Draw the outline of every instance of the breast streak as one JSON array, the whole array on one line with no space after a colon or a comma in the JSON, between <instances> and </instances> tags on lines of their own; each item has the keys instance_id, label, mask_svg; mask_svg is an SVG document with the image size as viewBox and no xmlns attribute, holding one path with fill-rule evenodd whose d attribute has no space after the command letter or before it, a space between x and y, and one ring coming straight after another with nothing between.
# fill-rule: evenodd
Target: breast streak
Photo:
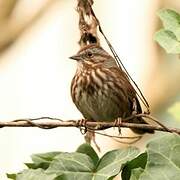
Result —
<instances>
[{"instance_id":1,"label":"breast streak","mask_svg":"<svg viewBox=\"0 0 180 180\"><path fill-rule=\"evenodd\" d=\"M116 92L121 90L119 89L115 89L111 88L112 86L112 80L109 79L105 81L101 79L97 76L96 72L92 72L91 75L81 76L81 79L79 79L80 82L76 89L76 99L78 99L77 103L76 104L78 108L86 119L98 121L112 121L116 118L122 116L124 111L122 104L121 99L118 95L120 93ZM93 77L93 82L92 80Z\"/></svg>"}]
</instances>

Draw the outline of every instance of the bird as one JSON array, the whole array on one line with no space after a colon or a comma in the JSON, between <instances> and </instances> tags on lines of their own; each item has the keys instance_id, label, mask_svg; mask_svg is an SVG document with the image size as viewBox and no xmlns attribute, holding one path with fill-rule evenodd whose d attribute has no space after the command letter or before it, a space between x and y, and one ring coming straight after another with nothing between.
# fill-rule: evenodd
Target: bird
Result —
<instances>
[{"instance_id":1,"label":"bird","mask_svg":"<svg viewBox=\"0 0 180 180\"><path fill-rule=\"evenodd\" d=\"M95 44L89 44L82 48L74 55L69 58L77 61L77 67L76 72L72 80L71 85L71 94L72 100L85 119L88 120L97 122L102 121L107 122L111 122L115 120L120 117L123 119L131 116L134 112L138 114L142 113L142 109L135 90L129 79L127 75L122 68L117 66L115 59L106 51L99 45ZM142 117L136 117L132 119L125 122L129 123L148 124ZM154 133L154 130L131 128L132 131L137 134Z\"/></svg>"}]
</instances>

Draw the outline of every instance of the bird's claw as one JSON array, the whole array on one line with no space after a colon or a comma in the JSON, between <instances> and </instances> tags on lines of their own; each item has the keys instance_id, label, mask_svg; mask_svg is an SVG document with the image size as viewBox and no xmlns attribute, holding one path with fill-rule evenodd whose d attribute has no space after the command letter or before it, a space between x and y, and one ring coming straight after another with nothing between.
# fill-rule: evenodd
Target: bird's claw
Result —
<instances>
[{"instance_id":1,"label":"bird's claw","mask_svg":"<svg viewBox=\"0 0 180 180\"><path fill-rule=\"evenodd\" d=\"M79 122L77 123L81 133L82 134L84 135L85 133L86 135L87 129L86 125L87 121L88 120L82 119L77 121Z\"/></svg>"}]
</instances>

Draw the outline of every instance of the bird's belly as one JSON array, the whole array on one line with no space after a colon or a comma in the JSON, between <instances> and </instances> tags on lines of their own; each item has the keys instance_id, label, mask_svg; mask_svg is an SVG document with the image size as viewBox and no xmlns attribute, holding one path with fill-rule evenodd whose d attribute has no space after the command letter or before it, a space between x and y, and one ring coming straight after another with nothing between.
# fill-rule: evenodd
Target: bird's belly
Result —
<instances>
[{"instance_id":1,"label":"bird's belly","mask_svg":"<svg viewBox=\"0 0 180 180\"><path fill-rule=\"evenodd\" d=\"M118 117L122 117L123 115L123 109L121 106L122 102L116 97L116 93L112 91L108 91L105 93L100 89L97 91L91 91L91 93L90 93L87 91L82 91L81 96L79 99L78 104L78 108L86 119L88 119L96 121L112 121Z\"/></svg>"}]
</instances>

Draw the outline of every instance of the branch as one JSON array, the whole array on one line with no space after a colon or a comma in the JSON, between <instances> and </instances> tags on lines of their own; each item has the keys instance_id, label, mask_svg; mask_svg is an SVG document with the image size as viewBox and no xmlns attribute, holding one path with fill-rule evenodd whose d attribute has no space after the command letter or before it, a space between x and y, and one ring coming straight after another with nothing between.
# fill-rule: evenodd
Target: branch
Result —
<instances>
[{"instance_id":1,"label":"branch","mask_svg":"<svg viewBox=\"0 0 180 180\"><path fill-rule=\"evenodd\" d=\"M6 20L1 23L0 30L0 53L5 51L6 49L6 48L13 44L20 35L28 28L33 24L51 7L55 3L59 1L57 0L48 0L40 9L39 11L30 18L25 21L21 22L18 21L18 20L11 18L6 18ZM14 3L13 5L15 5Z\"/></svg>"},{"instance_id":2,"label":"branch","mask_svg":"<svg viewBox=\"0 0 180 180\"><path fill-rule=\"evenodd\" d=\"M97 31L98 26L98 22L97 17L96 19L92 13L92 10L93 0L77 0L77 11L79 15L79 23L80 37L79 44L81 48L89 44L100 44L100 40L98 36L98 29Z\"/></svg>"},{"instance_id":3,"label":"branch","mask_svg":"<svg viewBox=\"0 0 180 180\"><path fill-rule=\"evenodd\" d=\"M69 127L86 128L91 131L93 130L95 131L109 128L113 127L130 128L134 128L146 130L152 130L161 131L165 132L176 133L180 135L180 129L176 128L168 128L160 123L153 117L149 115L143 114L137 114L139 115L134 115L123 120L117 123L113 122L95 122L87 121L84 123L80 123L83 121L81 120L70 120L64 121L58 118L46 117L33 118L23 119L18 119L13 121L5 122L0 122L0 127L36 127L44 129L50 129L60 127ZM139 116L144 117L154 121L160 125L139 124L133 123L128 123L124 122L135 117L138 117L136 116L141 117Z\"/></svg>"},{"instance_id":4,"label":"branch","mask_svg":"<svg viewBox=\"0 0 180 180\"><path fill-rule=\"evenodd\" d=\"M3 1L5 0L0 0L0 23L2 23L8 19L9 19L14 10L14 9L18 3L19 0L7 0Z\"/></svg>"}]
</instances>

